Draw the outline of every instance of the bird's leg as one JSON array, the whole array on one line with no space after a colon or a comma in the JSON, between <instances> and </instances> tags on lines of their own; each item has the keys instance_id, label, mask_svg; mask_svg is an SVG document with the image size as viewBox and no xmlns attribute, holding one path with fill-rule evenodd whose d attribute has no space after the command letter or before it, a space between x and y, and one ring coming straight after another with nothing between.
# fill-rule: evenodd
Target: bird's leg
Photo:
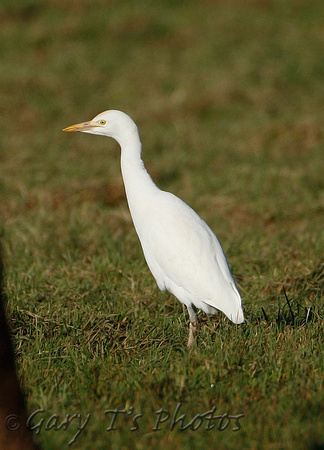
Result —
<instances>
[{"instance_id":1,"label":"bird's leg","mask_svg":"<svg viewBox=\"0 0 324 450\"><path fill-rule=\"evenodd\" d=\"M195 343L197 334L198 320L195 310L193 306L187 306L188 311L190 320L189 329L189 336L187 344L188 347L190 347Z\"/></svg>"}]
</instances>

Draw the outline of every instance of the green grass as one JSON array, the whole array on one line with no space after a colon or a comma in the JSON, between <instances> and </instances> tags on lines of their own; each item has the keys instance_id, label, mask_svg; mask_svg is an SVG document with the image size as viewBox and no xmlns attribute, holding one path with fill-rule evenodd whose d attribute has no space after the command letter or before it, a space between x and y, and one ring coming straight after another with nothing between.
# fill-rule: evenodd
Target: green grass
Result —
<instances>
[{"instance_id":1,"label":"green grass","mask_svg":"<svg viewBox=\"0 0 324 450\"><path fill-rule=\"evenodd\" d=\"M66 448L88 416L88 421L71 447L84 449L205 448L233 449L252 448L316 449L324 444L323 421L323 171L324 64L323 1L154 2L150 1L72 2L25 0L1 3L0 128L0 233L5 255L8 314L30 413L42 409L31 422L44 449ZM189 351L186 346L188 317L177 299L159 291L146 265L128 211L120 175L118 146L108 139L84 135L63 135L61 128L91 118L105 109L122 109L138 123L144 147L143 157L157 185L182 197L209 223L221 240L242 294L247 324L237 327L222 316L208 318L200 314L199 346ZM69 425L62 423L67 415L78 414ZM127 411L117 415L113 431L113 413L106 410ZM245 417L226 419L226 415Z\"/></svg>"}]
</instances>

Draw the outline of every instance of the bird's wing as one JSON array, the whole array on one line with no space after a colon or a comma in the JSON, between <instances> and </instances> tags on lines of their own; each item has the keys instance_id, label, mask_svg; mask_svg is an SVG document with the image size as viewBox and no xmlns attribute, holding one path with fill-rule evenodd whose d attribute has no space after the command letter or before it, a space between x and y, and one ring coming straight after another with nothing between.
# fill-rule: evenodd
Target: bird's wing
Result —
<instances>
[{"instance_id":1,"label":"bird's wing","mask_svg":"<svg viewBox=\"0 0 324 450\"><path fill-rule=\"evenodd\" d=\"M139 235L147 262L160 288L164 287L172 292L172 284L181 287L192 296L210 305L227 313L224 309L224 302L232 309L240 306L241 300L221 245L215 235L206 223L187 205L174 195L161 191L161 197L152 208L147 217L146 223Z\"/></svg>"}]
</instances>

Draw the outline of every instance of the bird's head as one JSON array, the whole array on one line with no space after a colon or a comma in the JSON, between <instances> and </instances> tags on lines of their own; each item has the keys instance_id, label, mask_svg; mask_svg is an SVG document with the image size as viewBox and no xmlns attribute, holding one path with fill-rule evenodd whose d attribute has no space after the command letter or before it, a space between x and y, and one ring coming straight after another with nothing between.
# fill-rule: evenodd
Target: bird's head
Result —
<instances>
[{"instance_id":1,"label":"bird's head","mask_svg":"<svg viewBox=\"0 0 324 450\"><path fill-rule=\"evenodd\" d=\"M121 144L124 139L131 133L137 132L137 127L131 118L126 114L120 111L114 110L109 110L99 114L90 121L76 124L63 129L64 132L76 132L78 131L86 133L101 135L111 137Z\"/></svg>"}]
</instances>

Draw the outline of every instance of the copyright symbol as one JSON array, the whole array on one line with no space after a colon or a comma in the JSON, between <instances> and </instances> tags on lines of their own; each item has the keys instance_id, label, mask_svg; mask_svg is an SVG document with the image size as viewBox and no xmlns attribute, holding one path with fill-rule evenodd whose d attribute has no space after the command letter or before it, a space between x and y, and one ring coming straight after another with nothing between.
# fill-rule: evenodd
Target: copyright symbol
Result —
<instances>
[{"instance_id":1,"label":"copyright symbol","mask_svg":"<svg viewBox=\"0 0 324 450\"><path fill-rule=\"evenodd\" d=\"M14 414L13 414L6 416L5 423L6 427L8 430L13 431L17 430L20 426L20 420L18 416Z\"/></svg>"}]
</instances>

